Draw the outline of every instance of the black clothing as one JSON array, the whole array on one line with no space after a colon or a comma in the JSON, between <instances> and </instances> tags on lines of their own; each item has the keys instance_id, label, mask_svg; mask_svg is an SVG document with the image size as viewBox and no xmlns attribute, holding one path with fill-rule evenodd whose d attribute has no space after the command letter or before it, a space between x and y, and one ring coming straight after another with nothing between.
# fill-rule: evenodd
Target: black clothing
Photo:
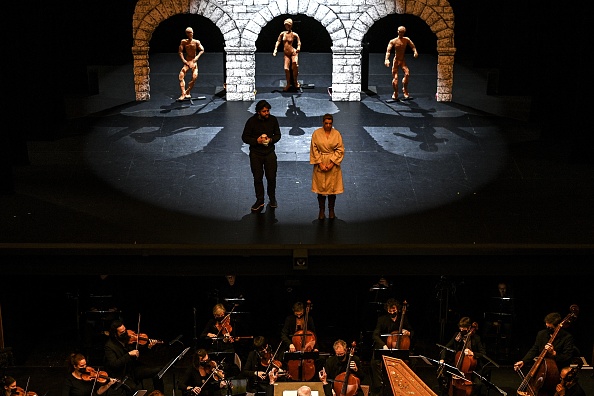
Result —
<instances>
[{"instance_id":1,"label":"black clothing","mask_svg":"<svg viewBox=\"0 0 594 396\"><path fill-rule=\"evenodd\" d=\"M270 114L267 119L261 118L257 113L247 120L242 135L242 141L250 146L250 165L254 180L254 185L257 202L264 203L264 190L263 177L266 176L267 184L267 193L271 202L276 201L276 176L278 167L274 144L280 140L281 136L280 128L277 118ZM271 139L269 145L258 144L257 139L263 134L265 134Z\"/></svg>"},{"instance_id":2,"label":"black clothing","mask_svg":"<svg viewBox=\"0 0 594 396\"><path fill-rule=\"evenodd\" d=\"M200 335L201 340L205 343L205 349L209 352L231 352L235 353L234 343L225 338L225 329L220 330L217 326L222 324L216 319L213 318L208 321ZM232 315L228 313L230 315L229 324L232 330L229 334L231 336L235 336L236 325ZM217 336L215 339L208 337L208 333L216 334Z\"/></svg>"},{"instance_id":3,"label":"black clothing","mask_svg":"<svg viewBox=\"0 0 594 396\"><path fill-rule=\"evenodd\" d=\"M408 320L408 316L406 314L403 321L400 312L393 321L391 314L384 314L377 319L376 325L373 333L374 351L371 362L371 383L370 392L372 396L378 395L384 390L386 394L390 394L384 385L383 372L382 368L383 364L383 360L381 356L376 356L375 351L377 349L383 349L386 343L388 337L383 335L397 333L400 327L400 322L403 322L403 330L407 330L411 333L410 336L411 341L414 334L412 326Z\"/></svg>"},{"instance_id":4,"label":"black clothing","mask_svg":"<svg viewBox=\"0 0 594 396\"><path fill-rule=\"evenodd\" d=\"M152 379L153 389L164 392L164 385L163 380L158 378L157 374L161 371L161 367L153 367L145 365L135 357L132 357L128 352L135 349L135 344L129 344L123 345L118 341L111 338L105 343L104 350L105 354L104 358L105 370L109 373L110 377L122 379L126 376L133 381L126 381L126 384L129 385L131 391L135 392L140 381L150 378ZM148 353L148 348L140 353Z\"/></svg>"},{"instance_id":5,"label":"black clothing","mask_svg":"<svg viewBox=\"0 0 594 396\"><path fill-rule=\"evenodd\" d=\"M94 381L86 381L79 379L75 378L72 374L68 374L65 380L62 390L62 396L91 396L91 390L93 389ZM97 392L100 386L105 384L95 384L95 388L93 391L93 395L97 395Z\"/></svg>"},{"instance_id":6,"label":"black clothing","mask_svg":"<svg viewBox=\"0 0 594 396\"><path fill-rule=\"evenodd\" d=\"M202 396L212 396L221 394L221 381L207 373L203 376L200 374L199 369L195 368L192 363L185 371L179 383L179 389L183 391L183 394L194 395L194 392L188 392L188 387L202 387L200 394ZM225 388L224 384L222 388Z\"/></svg>"},{"instance_id":7,"label":"black clothing","mask_svg":"<svg viewBox=\"0 0 594 396\"><path fill-rule=\"evenodd\" d=\"M393 320L390 314L386 314L379 317L377 321L376 326L373 333L374 349L382 349L386 345L386 341L388 337L383 337L381 336L387 334L391 334L394 332L398 332L400 326L401 318L399 313L395 320ZM407 330L411 333L410 335L411 341L414 334L414 330L408 320L408 316L404 315L403 330Z\"/></svg>"},{"instance_id":8,"label":"black clothing","mask_svg":"<svg viewBox=\"0 0 594 396\"><path fill-rule=\"evenodd\" d=\"M552 358L556 363L559 370L564 367L570 366L573 356L575 350L573 337L570 333L563 329L560 329L553 342L553 347L557 354ZM538 356L550 340L551 334L548 329L543 329L537 333L534 345L530 349L522 359L525 365L532 363L534 358Z\"/></svg>"},{"instance_id":9,"label":"black clothing","mask_svg":"<svg viewBox=\"0 0 594 396\"><path fill-rule=\"evenodd\" d=\"M348 352L344 357L340 358L335 355L328 358L324 364L324 368L327 374L327 383L324 387L324 392L326 396L332 396L332 390L334 386L333 380L340 374L346 372L346 367L349 357ZM351 359L355 364L358 369L357 371L350 370L350 375L357 377L360 381L360 385L364 379L364 374L359 357L354 355ZM363 392L360 386L359 387L355 395L358 396L363 396ZM339 396L338 392L336 396Z\"/></svg>"},{"instance_id":10,"label":"black clothing","mask_svg":"<svg viewBox=\"0 0 594 396\"><path fill-rule=\"evenodd\" d=\"M472 370L482 374L482 369L484 365L484 357L486 354L486 350L479 335L473 332L470 336L470 340L468 344L465 343L468 336L468 332L457 332L445 346L450 349L453 349L456 353L446 357L446 353L450 352L446 349L442 350L440 358L454 367L458 367L458 363L456 360L457 352L465 353L463 350L465 346L473 352L474 358L477 362L476 367ZM472 395L477 395L481 393L482 384L479 378L473 375L471 375L473 383ZM463 357L461 354L458 358Z\"/></svg>"},{"instance_id":11,"label":"black clothing","mask_svg":"<svg viewBox=\"0 0 594 396\"><path fill-rule=\"evenodd\" d=\"M248 354L247 358L242 368L242 374L247 380L246 391L249 393L267 392L270 385L268 376L263 379L256 375L256 371L266 372L268 365L262 365L262 356L255 350L251 350Z\"/></svg>"}]
</instances>

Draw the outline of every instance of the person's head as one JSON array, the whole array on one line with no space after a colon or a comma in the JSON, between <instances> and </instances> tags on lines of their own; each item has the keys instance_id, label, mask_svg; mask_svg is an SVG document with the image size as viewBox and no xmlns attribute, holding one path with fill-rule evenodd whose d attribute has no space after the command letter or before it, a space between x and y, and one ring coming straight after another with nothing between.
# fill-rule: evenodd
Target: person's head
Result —
<instances>
[{"instance_id":1,"label":"person's head","mask_svg":"<svg viewBox=\"0 0 594 396\"><path fill-rule=\"evenodd\" d=\"M149 396L164 396L163 392L159 390L154 390L147 395Z\"/></svg>"},{"instance_id":2,"label":"person's head","mask_svg":"<svg viewBox=\"0 0 594 396\"><path fill-rule=\"evenodd\" d=\"M16 381L13 377L9 376L4 376L2 380L3 386L6 393L12 393L16 392L17 385Z\"/></svg>"},{"instance_id":3,"label":"person's head","mask_svg":"<svg viewBox=\"0 0 594 396\"><path fill-rule=\"evenodd\" d=\"M404 35L406 32L406 28L403 26L399 26L397 30L398 34L400 37L404 36Z\"/></svg>"},{"instance_id":4,"label":"person's head","mask_svg":"<svg viewBox=\"0 0 594 396\"><path fill-rule=\"evenodd\" d=\"M196 369L200 364L204 364L209 361L209 357L207 351L203 348L201 348L196 350L193 357L193 365Z\"/></svg>"},{"instance_id":5,"label":"person's head","mask_svg":"<svg viewBox=\"0 0 594 396\"><path fill-rule=\"evenodd\" d=\"M390 287L389 282L386 277L382 276L381 276L378 282L378 285L384 287Z\"/></svg>"},{"instance_id":6,"label":"person's head","mask_svg":"<svg viewBox=\"0 0 594 396\"><path fill-rule=\"evenodd\" d=\"M267 346L267 342L265 337L261 336L256 336L255 338L254 336L253 344L254 348L259 351L265 349Z\"/></svg>"},{"instance_id":7,"label":"person's head","mask_svg":"<svg viewBox=\"0 0 594 396\"><path fill-rule=\"evenodd\" d=\"M193 35L193 29L191 27L187 27L185 31L186 34L190 39Z\"/></svg>"},{"instance_id":8,"label":"person's head","mask_svg":"<svg viewBox=\"0 0 594 396\"><path fill-rule=\"evenodd\" d=\"M507 286L505 282L499 282L498 285L498 290L501 296L505 296L507 293Z\"/></svg>"},{"instance_id":9,"label":"person's head","mask_svg":"<svg viewBox=\"0 0 594 396\"><path fill-rule=\"evenodd\" d=\"M226 310L223 304L219 303L214 306L212 311L214 318L218 320L223 319L226 313Z\"/></svg>"},{"instance_id":10,"label":"person's head","mask_svg":"<svg viewBox=\"0 0 594 396\"><path fill-rule=\"evenodd\" d=\"M292 310L294 314L297 318L299 318L303 317L304 311L304 306L302 302L297 302L293 304Z\"/></svg>"},{"instance_id":11,"label":"person's head","mask_svg":"<svg viewBox=\"0 0 594 396\"><path fill-rule=\"evenodd\" d=\"M458 326L461 331L468 331L470 328L472 324L471 319L468 317L462 317L459 321Z\"/></svg>"},{"instance_id":12,"label":"person's head","mask_svg":"<svg viewBox=\"0 0 594 396\"><path fill-rule=\"evenodd\" d=\"M330 114L325 114L323 117L323 128L325 131L329 131L332 129L333 123L333 116Z\"/></svg>"},{"instance_id":13,"label":"person's head","mask_svg":"<svg viewBox=\"0 0 594 396\"><path fill-rule=\"evenodd\" d=\"M561 321L562 319L560 314L556 312L554 312L546 315L544 319L545 325L548 330L553 331L556 327Z\"/></svg>"},{"instance_id":14,"label":"person's head","mask_svg":"<svg viewBox=\"0 0 594 396\"><path fill-rule=\"evenodd\" d=\"M576 370L571 367L565 367L560 370L560 378L561 380L564 384L566 388L570 388L576 383L577 379L577 374L578 370Z\"/></svg>"},{"instance_id":15,"label":"person's head","mask_svg":"<svg viewBox=\"0 0 594 396\"><path fill-rule=\"evenodd\" d=\"M256 107L255 106L256 113L260 119L268 119L268 118L270 114L271 105L265 100L259 100L261 101L257 102Z\"/></svg>"},{"instance_id":16,"label":"person's head","mask_svg":"<svg viewBox=\"0 0 594 396\"><path fill-rule=\"evenodd\" d=\"M129 335L125 326L122 320L116 318L112 323L110 327L110 337L119 341L123 343L127 343L130 339L130 335Z\"/></svg>"},{"instance_id":17,"label":"person's head","mask_svg":"<svg viewBox=\"0 0 594 396\"><path fill-rule=\"evenodd\" d=\"M308 386L304 385L297 389L297 396L311 396L311 388Z\"/></svg>"},{"instance_id":18,"label":"person's head","mask_svg":"<svg viewBox=\"0 0 594 396\"><path fill-rule=\"evenodd\" d=\"M293 22L291 18L286 18L283 23L285 27L287 30L291 30L292 26L293 26Z\"/></svg>"},{"instance_id":19,"label":"person's head","mask_svg":"<svg viewBox=\"0 0 594 396\"><path fill-rule=\"evenodd\" d=\"M78 372L79 374L86 373L87 362L85 356L79 353L71 353L67 361L67 367L69 372Z\"/></svg>"},{"instance_id":20,"label":"person's head","mask_svg":"<svg viewBox=\"0 0 594 396\"><path fill-rule=\"evenodd\" d=\"M234 274L226 274L225 277L229 285L232 286L235 284L236 279L236 275Z\"/></svg>"},{"instance_id":21,"label":"person's head","mask_svg":"<svg viewBox=\"0 0 594 396\"><path fill-rule=\"evenodd\" d=\"M384 304L384 307L387 312L393 317L395 317L399 311L401 305L399 301L393 298L389 298Z\"/></svg>"},{"instance_id":22,"label":"person's head","mask_svg":"<svg viewBox=\"0 0 594 396\"><path fill-rule=\"evenodd\" d=\"M338 339L338 340L334 342L333 347L335 354L339 359L340 360L344 361L347 357L347 345L345 341L341 339Z\"/></svg>"}]
</instances>

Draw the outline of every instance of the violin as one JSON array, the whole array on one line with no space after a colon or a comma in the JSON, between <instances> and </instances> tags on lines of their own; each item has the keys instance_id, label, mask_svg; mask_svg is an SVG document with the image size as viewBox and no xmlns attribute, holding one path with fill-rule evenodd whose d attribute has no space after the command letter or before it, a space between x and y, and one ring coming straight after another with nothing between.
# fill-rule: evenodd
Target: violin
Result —
<instances>
[{"instance_id":1,"label":"violin","mask_svg":"<svg viewBox=\"0 0 594 396\"><path fill-rule=\"evenodd\" d=\"M231 333L233 329L230 322L230 314L227 314L222 320L215 323L215 327L216 327L218 331L218 335L216 336L222 335L224 338L224 342L233 342L233 338L231 337Z\"/></svg>"},{"instance_id":2,"label":"violin","mask_svg":"<svg viewBox=\"0 0 594 396\"><path fill-rule=\"evenodd\" d=\"M161 344L165 342L161 340L158 340L150 339L147 334L142 333L138 334L132 330L128 329L127 332L130 338L128 342L130 344L139 342L137 343L140 345L145 345L150 342L155 341L156 344Z\"/></svg>"},{"instance_id":3,"label":"violin","mask_svg":"<svg viewBox=\"0 0 594 396\"><path fill-rule=\"evenodd\" d=\"M212 360L208 360L205 364L199 364L198 371L202 377L208 377L208 379L204 381L206 383L211 377L218 381L223 381L225 378L225 374L222 369L219 368L217 362ZM203 363L205 362L200 362Z\"/></svg>"},{"instance_id":4,"label":"violin","mask_svg":"<svg viewBox=\"0 0 594 396\"><path fill-rule=\"evenodd\" d=\"M276 359L276 356L283 342L280 343L274 355L270 352L269 347L271 346L267 345L262 351L257 353L260 358L260 363L263 367L267 367L266 368L265 372L267 376L272 370L276 369L278 375L285 375L290 377L288 373L282 369L282 362Z\"/></svg>"},{"instance_id":5,"label":"violin","mask_svg":"<svg viewBox=\"0 0 594 396\"><path fill-rule=\"evenodd\" d=\"M96 381L103 384L113 379L109 377L107 372L103 371L99 371L91 367L86 366L86 373L82 373L81 376L82 380L87 381ZM114 380L117 382L121 382L120 380L116 379Z\"/></svg>"},{"instance_id":6,"label":"violin","mask_svg":"<svg viewBox=\"0 0 594 396\"><path fill-rule=\"evenodd\" d=\"M30 391L26 391L22 388L17 386L16 389L16 393L14 393L18 396L36 396L38 395L34 392Z\"/></svg>"}]
</instances>

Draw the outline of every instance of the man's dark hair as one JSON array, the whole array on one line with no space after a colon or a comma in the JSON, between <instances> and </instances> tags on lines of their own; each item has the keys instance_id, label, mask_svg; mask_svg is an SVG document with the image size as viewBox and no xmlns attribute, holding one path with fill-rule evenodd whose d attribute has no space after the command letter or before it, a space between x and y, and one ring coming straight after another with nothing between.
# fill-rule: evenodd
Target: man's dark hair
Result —
<instances>
[{"instance_id":1,"label":"man's dark hair","mask_svg":"<svg viewBox=\"0 0 594 396\"><path fill-rule=\"evenodd\" d=\"M548 323L554 325L552 326L557 326L561 321L561 316L559 313L555 312L554 312L546 315L544 319L545 323Z\"/></svg>"},{"instance_id":2,"label":"man's dark hair","mask_svg":"<svg viewBox=\"0 0 594 396\"><path fill-rule=\"evenodd\" d=\"M271 105L265 100L259 100L261 101L257 102L255 109L256 109L256 112L258 112L265 108L271 109Z\"/></svg>"}]
</instances>

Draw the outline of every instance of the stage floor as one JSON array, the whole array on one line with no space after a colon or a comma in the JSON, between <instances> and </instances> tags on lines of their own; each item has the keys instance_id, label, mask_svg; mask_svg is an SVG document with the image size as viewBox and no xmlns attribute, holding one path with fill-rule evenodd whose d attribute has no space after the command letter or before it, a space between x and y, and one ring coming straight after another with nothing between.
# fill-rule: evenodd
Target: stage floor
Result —
<instances>
[{"instance_id":1,"label":"stage floor","mask_svg":"<svg viewBox=\"0 0 594 396\"><path fill-rule=\"evenodd\" d=\"M75 249L83 244L106 244L112 247L160 245L164 250L183 244L207 249L274 250L301 248L330 252L347 251L352 246L360 252L453 252L590 249L593 241L592 201L594 197L593 166L571 157L570 149L565 145L539 138L539 130L529 120L530 97L486 96L487 72L460 64L455 65L453 102L436 102L436 57L424 56L411 60L410 101L389 103L391 74L378 53L370 56L369 89L362 93L361 102L332 102L326 90L331 84L330 54L302 54L299 80L316 87L293 93L282 93L283 72L280 58L257 53L256 100L267 99L280 123L283 137L276 147L279 162L276 210L268 207L256 215L249 209L255 199L246 146L241 141L242 126L253 113L255 102L226 102L223 89L222 54L205 54L200 61L200 74L192 95L205 97L192 102L177 102L179 62L176 54L151 55L151 100L135 102L131 65L95 67L100 92L95 95L68 95L66 124L58 130L43 131L45 138L27 142L30 165L14 167L15 193L0 196L1 242L6 249L26 249L25 244L66 244ZM317 199L311 191L310 136L320 126L323 113L332 113L347 148L343 166L345 192L336 199L337 220L317 221Z\"/></svg>"}]
</instances>

